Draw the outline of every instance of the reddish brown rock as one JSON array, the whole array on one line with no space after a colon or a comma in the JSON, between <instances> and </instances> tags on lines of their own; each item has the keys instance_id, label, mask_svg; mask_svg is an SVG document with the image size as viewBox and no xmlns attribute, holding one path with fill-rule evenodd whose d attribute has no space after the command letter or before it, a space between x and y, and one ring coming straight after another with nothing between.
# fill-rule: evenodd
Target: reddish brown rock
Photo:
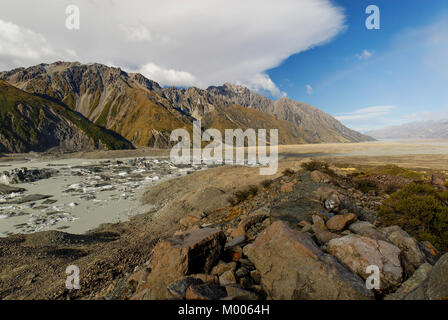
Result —
<instances>
[{"instance_id":1,"label":"reddish brown rock","mask_svg":"<svg viewBox=\"0 0 448 320\"><path fill-rule=\"evenodd\" d=\"M326 224L327 228L331 231L341 231L345 229L348 225L356 221L358 217L354 214L350 213L349 214L337 215L334 216L328 220Z\"/></svg>"},{"instance_id":2,"label":"reddish brown rock","mask_svg":"<svg viewBox=\"0 0 448 320\"><path fill-rule=\"evenodd\" d=\"M146 287L150 289L145 297L151 300L166 299L173 298L167 289L168 285L190 274L209 273L218 260L222 253L226 239L224 233L215 229L209 228L186 231L184 234L163 241L157 244L153 251L152 266L152 271L146 282Z\"/></svg>"}]
</instances>

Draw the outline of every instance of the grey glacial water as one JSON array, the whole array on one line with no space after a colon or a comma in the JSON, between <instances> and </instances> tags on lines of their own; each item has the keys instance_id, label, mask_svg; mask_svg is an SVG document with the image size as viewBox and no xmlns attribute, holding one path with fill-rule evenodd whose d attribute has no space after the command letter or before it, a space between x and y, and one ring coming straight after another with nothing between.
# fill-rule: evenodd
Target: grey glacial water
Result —
<instances>
[{"instance_id":1,"label":"grey glacial water","mask_svg":"<svg viewBox=\"0 0 448 320\"><path fill-rule=\"evenodd\" d=\"M73 233L83 233L96 227L103 223L114 223L127 220L131 217L149 211L152 206L141 204L140 197L148 187L161 181L207 168L205 164L192 166L178 165L173 164L168 158L129 158L117 160L95 160L73 159L43 161L39 160L31 160L27 162L14 162L2 165L0 169L0 183L11 183L10 186L27 189L25 191L6 194L0 194L0 238L16 233L30 233L48 230L62 230ZM21 168L27 168L27 181L18 181L16 172ZM37 175L42 172L51 172L51 177L33 181L33 174Z\"/></svg>"}]
</instances>

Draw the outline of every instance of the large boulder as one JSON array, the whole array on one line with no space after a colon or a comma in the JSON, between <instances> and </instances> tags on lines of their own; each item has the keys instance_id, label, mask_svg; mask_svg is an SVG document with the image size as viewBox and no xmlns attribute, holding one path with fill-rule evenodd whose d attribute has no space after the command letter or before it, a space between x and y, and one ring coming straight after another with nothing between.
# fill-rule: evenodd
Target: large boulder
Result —
<instances>
[{"instance_id":1,"label":"large boulder","mask_svg":"<svg viewBox=\"0 0 448 320\"><path fill-rule=\"evenodd\" d=\"M419 267L409 279L400 286L398 290L391 294L388 295L383 299L388 300L400 300L404 299L406 295L407 295L418 287L428 278L429 274L433 267L433 266L427 263L424 263Z\"/></svg>"},{"instance_id":2,"label":"large boulder","mask_svg":"<svg viewBox=\"0 0 448 320\"><path fill-rule=\"evenodd\" d=\"M343 264L366 280L371 274L366 271L369 266L378 266L380 273L380 287L379 291L387 292L393 290L399 286L403 279L403 272L400 261L401 250L397 247L387 242L379 240L375 240L357 235L350 235L340 238L331 240L327 245L327 251L334 256Z\"/></svg>"},{"instance_id":3,"label":"large boulder","mask_svg":"<svg viewBox=\"0 0 448 320\"><path fill-rule=\"evenodd\" d=\"M372 223L365 221L357 221L349 226L349 230L352 232L362 236L370 238L376 240L380 240L387 241L387 239L385 235L381 232L375 228L375 227Z\"/></svg>"},{"instance_id":4,"label":"large boulder","mask_svg":"<svg viewBox=\"0 0 448 320\"><path fill-rule=\"evenodd\" d=\"M223 232L212 228L205 228L203 229L191 230L171 238L165 240L157 244L153 251L152 264L152 270L146 282L146 287L149 288L146 296L149 300L172 299L173 297L167 288L168 285L190 274L209 273L214 265L218 262L226 241L226 238Z\"/></svg>"},{"instance_id":5,"label":"large boulder","mask_svg":"<svg viewBox=\"0 0 448 320\"><path fill-rule=\"evenodd\" d=\"M285 223L281 221L277 221L261 233L247 250L248 257L253 263L261 275L261 284L271 299L284 299L288 300L299 299L307 300L320 299L373 299L373 293L366 289L365 284L360 277L344 267L331 256L322 252L308 235L302 232L293 230Z\"/></svg>"},{"instance_id":6,"label":"large boulder","mask_svg":"<svg viewBox=\"0 0 448 320\"><path fill-rule=\"evenodd\" d=\"M425 255L420 249L418 241L403 230L398 226L392 226L380 230L384 233L388 240L402 250L403 254L403 266L407 275L410 276L425 262Z\"/></svg>"},{"instance_id":7,"label":"large boulder","mask_svg":"<svg viewBox=\"0 0 448 320\"><path fill-rule=\"evenodd\" d=\"M439 260L434 266L430 272L427 279L418 287L407 295L405 296L404 300L448 300L448 253L443 255Z\"/></svg>"}]
</instances>

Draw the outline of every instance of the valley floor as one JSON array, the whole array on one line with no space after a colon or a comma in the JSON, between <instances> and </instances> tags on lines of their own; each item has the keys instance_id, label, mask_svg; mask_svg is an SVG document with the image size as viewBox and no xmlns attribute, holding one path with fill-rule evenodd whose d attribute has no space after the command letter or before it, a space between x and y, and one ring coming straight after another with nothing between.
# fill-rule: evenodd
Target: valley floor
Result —
<instances>
[{"instance_id":1,"label":"valley floor","mask_svg":"<svg viewBox=\"0 0 448 320\"><path fill-rule=\"evenodd\" d=\"M0 299L63 299L68 297L89 299L109 296L118 297L113 291L120 287L119 283L150 258L154 244L182 229L178 220L189 215L200 216L202 212L211 213L228 206L228 198L237 191L250 185L258 185L268 177L259 175L259 169L240 166L182 168L174 166L169 162L167 150L138 149L140 150L116 151L56 155L52 154L25 154L0 157L0 172L23 167L57 170L61 173L48 179L11 185L26 189L29 195L51 195L51 197L22 203L13 203L15 198L20 199L27 195L16 191L13 196L4 196L0 206L0 233L7 237L0 240ZM269 179L278 179L286 168L300 169L300 164L313 158L324 160L344 169L393 164L424 173L440 172L448 169L448 141L412 141L280 146L278 173ZM82 290L68 292L65 288L65 268L74 263L83 271ZM53 231L31 233L42 229L28 227L35 226L40 216L46 215L44 229ZM47 217L59 216L64 213L66 220L53 221ZM33 201L38 210L25 206ZM311 201L305 209L315 210ZM311 184L304 189L319 187ZM277 219L284 214L279 210ZM14 217L19 211L25 214Z\"/></svg>"}]
</instances>

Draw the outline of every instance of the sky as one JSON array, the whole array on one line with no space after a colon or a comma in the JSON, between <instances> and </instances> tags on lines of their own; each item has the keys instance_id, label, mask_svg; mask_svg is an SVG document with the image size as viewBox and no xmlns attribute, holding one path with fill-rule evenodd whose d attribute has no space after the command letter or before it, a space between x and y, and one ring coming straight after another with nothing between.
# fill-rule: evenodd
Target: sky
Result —
<instances>
[{"instance_id":1,"label":"sky","mask_svg":"<svg viewBox=\"0 0 448 320\"><path fill-rule=\"evenodd\" d=\"M87 63L96 62L119 67L130 72L139 72L165 86L195 86L203 88L228 82L244 85L274 99L286 97L311 104L334 116L346 125L362 132L386 126L421 120L448 118L448 1L444 0L255 0L169 0L165 1L115 0L1 0L0 5L0 71L63 60ZM380 29L366 29L366 7L376 5L380 11ZM66 11L69 5L76 5L79 10L79 29L67 28L66 21L73 22L73 11Z\"/></svg>"}]
</instances>

